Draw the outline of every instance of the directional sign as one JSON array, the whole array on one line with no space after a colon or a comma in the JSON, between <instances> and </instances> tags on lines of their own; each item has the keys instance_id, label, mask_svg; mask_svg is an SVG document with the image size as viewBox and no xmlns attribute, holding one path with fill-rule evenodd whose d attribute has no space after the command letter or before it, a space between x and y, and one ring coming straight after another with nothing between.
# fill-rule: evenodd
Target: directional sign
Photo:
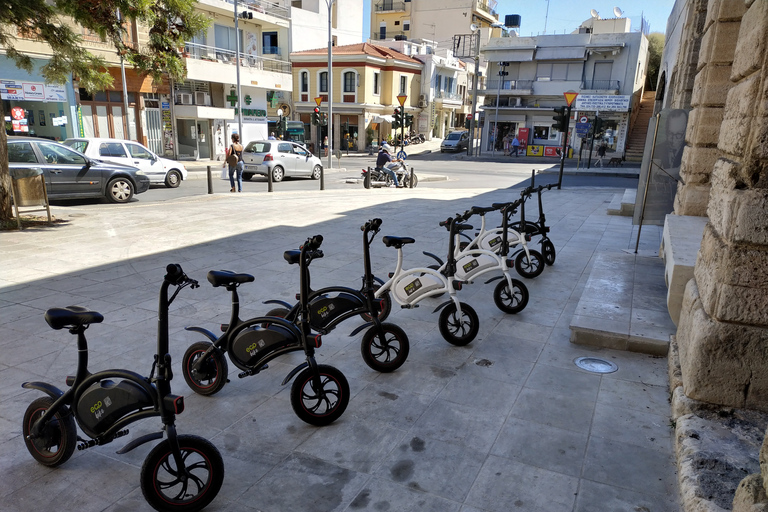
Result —
<instances>
[{"instance_id":1,"label":"directional sign","mask_svg":"<svg viewBox=\"0 0 768 512\"><path fill-rule=\"evenodd\" d=\"M576 123L575 127L576 131L576 135L581 138L582 138L586 137L589 132L591 128L591 123L586 122L588 123Z\"/></svg>"}]
</instances>

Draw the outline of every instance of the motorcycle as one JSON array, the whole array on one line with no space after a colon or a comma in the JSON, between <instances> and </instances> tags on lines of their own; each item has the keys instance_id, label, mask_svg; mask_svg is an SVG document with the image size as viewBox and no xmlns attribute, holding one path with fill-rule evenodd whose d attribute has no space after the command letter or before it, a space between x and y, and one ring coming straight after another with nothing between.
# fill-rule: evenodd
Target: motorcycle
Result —
<instances>
[{"instance_id":1,"label":"motorcycle","mask_svg":"<svg viewBox=\"0 0 768 512\"><path fill-rule=\"evenodd\" d=\"M385 172L384 168L370 168L362 169L361 177L363 178L365 188L377 187L375 188L395 186L390 175ZM389 165L389 168L394 171L400 184L407 188L411 188L411 176L413 179L413 187L417 187L418 179L415 173L411 174L404 162L400 161Z\"/></svg>"},{"instance_id":2,"label":"motorcycle","mask_svg":"<svg viewBox=\"0 0 768 512\"><path fill-rule=\"evenodd\" d=\"M411 144L416 144L425 142L426 140L425 136L422 134L418 134L415 132L411 132L410 134L410 138Z\"/></svg>"}]
</instances>

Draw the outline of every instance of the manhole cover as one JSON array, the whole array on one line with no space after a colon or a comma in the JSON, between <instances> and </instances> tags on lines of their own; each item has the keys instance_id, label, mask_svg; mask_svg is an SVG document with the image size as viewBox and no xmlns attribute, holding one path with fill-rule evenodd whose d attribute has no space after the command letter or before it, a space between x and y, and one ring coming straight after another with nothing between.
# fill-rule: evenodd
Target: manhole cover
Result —
<instances>
[{"instance_id":1,"label":"manhole cover","mask_svg":"<svg viewBox=\"0 0 768 512\"><path fill-rule=\"evenodd\" d=\"M612 362L593 357L581 357L574 360L574 363L580 368L593 373L602 373L600 374L612 373L618 370L618 366Z\"/></svg>"}]
</instances>

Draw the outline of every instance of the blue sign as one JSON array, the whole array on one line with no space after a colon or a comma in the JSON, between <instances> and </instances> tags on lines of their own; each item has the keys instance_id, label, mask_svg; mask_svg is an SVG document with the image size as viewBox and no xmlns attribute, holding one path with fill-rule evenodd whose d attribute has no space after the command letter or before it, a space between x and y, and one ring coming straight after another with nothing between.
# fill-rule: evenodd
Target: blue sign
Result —
<instances>
[{"instance_id":1,"label":"blue sign","mask_svg":"<svg viewBox=\"0 0 768 512\"><path fill-rule=\"evenodd\" d=\"M170 109L170 105L169 102L162 102L161 108L164 109Z\"/></svg>"},{"instance_id":2,"label":"blue sign","mask_svg":"<svg viewBox=\"0 0 768 512\"><path fill-rule=\"evenodd\" d=\"M407 159L407 155L405 151L402 150L397 153L397 158L401 160L405 160Z\"/></svg>"},{"instance_id":3,"label":"blue sign","mask_svg":"<svg viewBox=\"0 0 768 512\"><path fill-rule=\"evenodd\" d=\"M576 123L575 127L577 136L581 138L584 138L589 132L591 128L591 123L587 122L589 123Z\"/></svg>"}]
</instances>

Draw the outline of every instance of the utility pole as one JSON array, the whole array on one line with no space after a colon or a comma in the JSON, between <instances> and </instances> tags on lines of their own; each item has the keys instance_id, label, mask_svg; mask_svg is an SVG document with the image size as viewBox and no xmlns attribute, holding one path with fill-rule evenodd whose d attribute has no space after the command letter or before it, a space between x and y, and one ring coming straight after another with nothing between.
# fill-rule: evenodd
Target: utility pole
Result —
<instances>
[{"instance_id":1,"label":"utility pole","mask_svg":"<svg viewBox=\"0 0 768 512\"><path fill-rule=\"evenodd\" d=\"M238 34L239 34L238 21L239 18L237 8L238 0L233 0L234 10L235 29L236 51L236 76L237 98L238 124L238 135L241 142L244 142L243 126L242 105L241 81L240 74L240 46Z\"/></svg>"},{"instance_id":2,"label":"utility pole","mask_svg":"<svg viewBox=\"0 0 768 512\"><path fill-rule=\"evenodd\" d=\"M478 91L477 90L478 84L479 60L480 30L472 23L473 32L472 37L474 41L474 66L473 87L472 116L470 124L470 142L468 146L468 155L472 155L470 151L474 149L474 136L476 125L476 117L477 119L476 111Z\"/></svg>"},{"instance_id":3,"label":"utility pole","mask_svg":"<svg viewBox=\"0 0 768 512\"><path fill-rule=\"evenodd\" d=\"M332 7L335 1L336 0L325 0L328 8L328 106L328 147L328 161L327 168L332 169L333 141L333 116L332 112L333 108L333 81L332 58L332 35L331 31L332 27Z\"/></svg>"}]
</instances>

